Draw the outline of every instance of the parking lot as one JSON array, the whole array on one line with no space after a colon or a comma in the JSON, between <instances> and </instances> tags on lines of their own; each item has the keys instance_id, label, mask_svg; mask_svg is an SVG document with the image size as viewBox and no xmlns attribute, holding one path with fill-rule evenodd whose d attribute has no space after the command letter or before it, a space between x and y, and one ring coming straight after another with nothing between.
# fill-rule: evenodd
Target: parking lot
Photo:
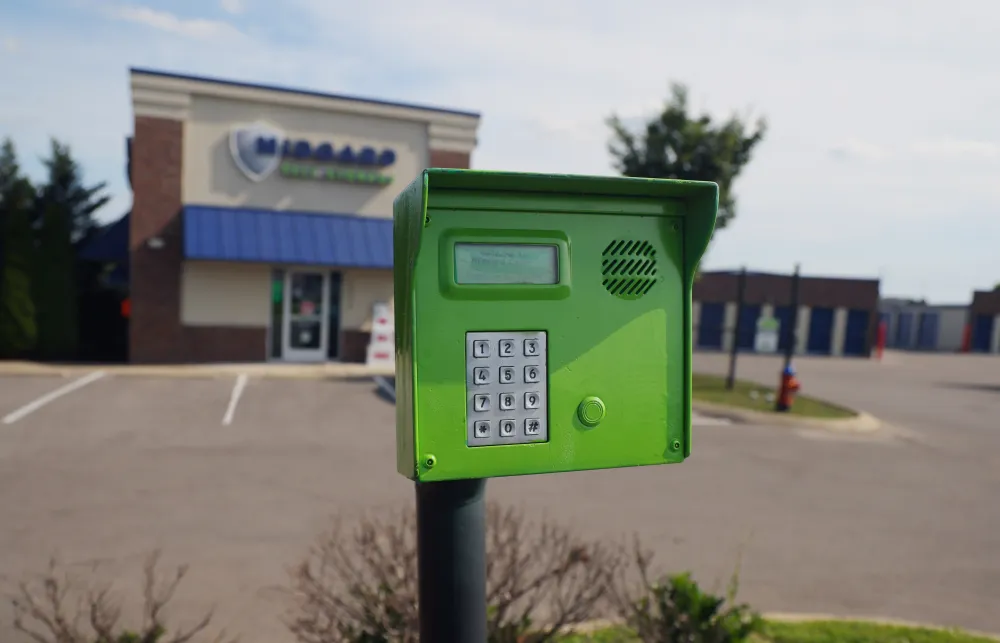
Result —
<instances>
[{"instance_id":1,"label":"parking lot","mask_svg":"<svg viewBox=\"0 0 1000 643\"><path fill-rule=\"evenodd\" d=\"M969 357L889 355L883 364L858 360L799 360L800 377L807 392L857 406L887 420L892 427L873 436L834 435L823 431L698 422L692 459L684 465L491 480L489 497L568 523L587 535L619 538L636 532L669 570L692 569L705 584L724 586L742 548L741 597L763 610L885 616L1000 631L1000 502L1000 361ZM0 380L0 572L14 576L41 569L53 553L68 563L104 560L107 574L129 573L135 581L144 554L162 546L166 561L192 564L176 608L191 619L199 609L217 604L217 624L253 643L290 640L278 619L282 609L275 590L318 532L335 516L348 520L412 503L412 486L394 472L394 408L371 380L301 380L232 376L189 378L120 376L93 371L68 377L8 376ZM740 376L771 382L779 364L773 359L741 357ZM696 369L722 372L725 356L697 356Z\"/></svg>"}]
</instances>

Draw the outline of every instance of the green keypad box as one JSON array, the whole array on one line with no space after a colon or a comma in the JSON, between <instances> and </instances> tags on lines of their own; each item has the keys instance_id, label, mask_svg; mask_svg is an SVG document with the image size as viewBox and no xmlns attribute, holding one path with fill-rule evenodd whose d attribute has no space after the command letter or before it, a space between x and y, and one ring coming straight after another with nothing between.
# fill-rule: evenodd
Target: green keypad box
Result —
<instances>
[{"instance_id":1,"label":"green keypad box","mask_svg":"<svg viewBox=\"0 0 1000 643\"><path fill-rule=\"evenodd\" d=\"M691 452L691 290L698 263L714 230L719 188L707 182L427 169L397 197L394 206L394 277L396 348L397 471L420 482L530 474L682 462Z\"/></svg>"}]
</instances>

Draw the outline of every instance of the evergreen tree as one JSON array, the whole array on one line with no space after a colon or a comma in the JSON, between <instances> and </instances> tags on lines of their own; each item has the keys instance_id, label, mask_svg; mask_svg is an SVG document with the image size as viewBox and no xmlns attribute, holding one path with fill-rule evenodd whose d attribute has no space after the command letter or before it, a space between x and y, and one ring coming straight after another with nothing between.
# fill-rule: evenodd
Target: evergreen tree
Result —
<instances>
[{"instance_id":1,"label":"evergreen tree","mask_svg":"<svg viewBox=\"0 0 1000 643\"><path fill-rule=\"evenodd\" d=\"M34 246L32 223L34 189L29 181L21 175L13 143L7 138L0 147L0 358L23 357L33 350L36 344L37 331L30 279Z\"/></svg>"},{"instance_id":2,"label":"evergreen tree","mask_svg":"<svg viewBox=\"0 0 1000 643\"><path fill-rule=\"evenodd\" d=\"M109 197L103 194L104 182L90 187L84 186L80 168L73 159L68 147L53 140L49 157L44 162L47 169L47 181L39 190L36 198L35 215L37 250L35 257L32 285L38 330L38 356L43 359L71 359L77 357L79 300L78 296L76 248L90 238L97 225L93 219L94 213L108 201Z\"/></svg>"}]
</instances>

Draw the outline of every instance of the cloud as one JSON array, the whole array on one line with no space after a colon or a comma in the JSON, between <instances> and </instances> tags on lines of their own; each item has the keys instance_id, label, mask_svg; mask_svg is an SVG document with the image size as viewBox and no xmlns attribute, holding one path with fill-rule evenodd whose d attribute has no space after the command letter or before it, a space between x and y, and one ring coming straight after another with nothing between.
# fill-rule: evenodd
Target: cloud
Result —
<instances>
[{"instance_id":1,"label":"cloud","mask_svg":"<svg viewBox=\"0 0 1000 643\"><path fill-rule=\"evenodd\" d=\"M842 143L830 149L830 155L839 160L847 160L880 161L887 159L891 156L890 150L877 144L855 138L850 138Z\"/></svg>"},{"instance_id":2,"label":"cloud","mask_svg":"<svg viewBox=\"0 0 1000 643\"><path fill-rule=\"evenodd\" d=\"M243 0L221 0L220 4L224 11L231 14L236 15L243 13L245 10L245 5Z\"/></svg>"},{"instance_id":3,"label":"cloud","mask_svg":"<svg viewBox=\"0 0 1000 643\"><path fill-rule=\"evenodd\" d=\"M208 40L223 37L243 36L241 32L235 27L223 21L204 19L187 19L181 18L171 13L143 6L125 5L106 9L108 15L116 19L143 25L164 32L199 40Z\"/></svg>"},{"instance_id":4,"label":"cloud","mask_svg":"<svg viewBox=\"0 0 1000 643\"><path fill-rule=\"evenodd\" d=\"M287 0L244 7L245 1L75 0L59 15L43 12L4 31L22 42L18 65L0 65L0 121L12 131L26 160L44 153L49 134L70 142L90 177L110 180L124 207L129 194L123 178L124 138L132 127L126 70L131 65L240 80L477 110L484 114L473 164L480 169L611 174L606 119L612 112L639 123L658 109L674 80L689 84L692 109L723 118L752 106L769 120L770 130L735 186L740 205L736 225L721 235L709 262L783 268L805 257L812 272L853 270L874 273L882 263L901 276L931 252L956 265L979 251L993 273L1000 274L994 237L978 233L960 248L948 250L946 234L930 237L923 232L944 213L967 229L984 230L1000 206L1000 189L992 177L1000 134L1000 90L989 62L1000 56L1000 2L971 0L942 15L937 0L909 0L905 14L866 0L842 0L836 4L780 0L688 4L677 0L630 0L627 11L611 12L598 0L423 0L387 0L352 5L349 12L330 0ZM899 230L907 242L884 244L884 236L859 234L858 230ZM67 119L64 105L67 96L87 96ZM236 26L226 17L235 10L249 14ZM102 2L122 3L102 14L92 8ZM24 44L45 41L44 49Z\"/></svg>"},{"instance_id":5,"label":"cloud","mask_svg":"<svg viewBox=\"0 0 1000 643\"><path fill-rule=\"evenodd\" d=\"M976 161L1000 159L1000 144L989 141L961 140L952 139L929 140L917 141L910 146L911 152L918 157L933 160L969 160Z\"/></svg>"}]
</instances>

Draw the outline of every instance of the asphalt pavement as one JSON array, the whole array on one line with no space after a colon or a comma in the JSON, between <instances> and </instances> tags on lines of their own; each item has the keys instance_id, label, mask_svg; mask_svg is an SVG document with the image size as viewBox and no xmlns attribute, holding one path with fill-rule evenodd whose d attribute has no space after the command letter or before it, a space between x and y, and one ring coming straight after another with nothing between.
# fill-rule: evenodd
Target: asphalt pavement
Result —
<instances>
[{"instance_id":1,"label":"asphalt pavement","mask_svg":"<svg viewBox=\"0 0 1000 643\"><path fill-rule=\"evenodd\" d=\"M707 585L722 588L741 557L740 597L762 610L890 617L1000 632L1000 365L1000 358L890 354L885 361L797 359L804 392L855 406L883 418L890 426L872 436L831 434L822 430L696 423L692 458L682 465L490 480L489 497L565 523L594 538L623 538L637 533L666 571L690 570ZM143 555L162 546L166 562L189 562L192 571L178 595L175 613L187 619L215 603L216 624L252 643L291 640L279 620L283 607L276 591L318 532L335 517L348 521L412 504L412 484L395 473L393 401L372 381L286 380L238 376L190 378L120 377L108 373L53 397L87 374L66 377L0 377L0 572L11 579L43 568L52 554L73 565L103 560L103 574L134 590ZM780 365L777 359L741 356L738 375L771 384ZM724 372L725 355L697 355L696 370Z\"/></svg>"}]
</instances>

